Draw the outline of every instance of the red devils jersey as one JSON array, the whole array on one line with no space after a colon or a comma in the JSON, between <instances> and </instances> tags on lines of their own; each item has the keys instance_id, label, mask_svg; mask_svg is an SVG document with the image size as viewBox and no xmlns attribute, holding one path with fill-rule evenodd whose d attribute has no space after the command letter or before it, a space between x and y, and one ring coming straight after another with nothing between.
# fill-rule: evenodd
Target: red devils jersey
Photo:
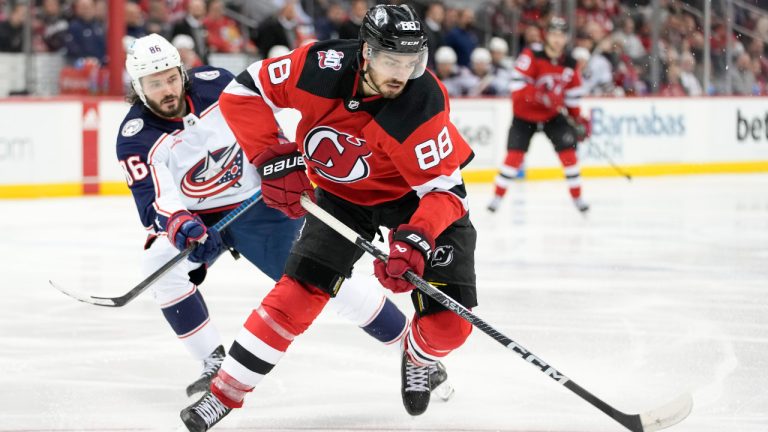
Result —
<instances>
[{"instance_id":1,"label":"red devils jersey","mask_svg":"<svg viewBox=\"0 0 768 432\"><path fill-rule=\"evenodd\" d=\"M427 72L418 79L410 80L398 98L362 97L357 91L360 79L357 41L332 40L317 43L297 49L288 55L254 63L238 76L223 93L220 102L224 115L250 160L278 141L278 131L273 112L283 108L296 108L302 116L297 128L296 140L305 158L310 179L325 190L358 205L374 205L397 199L414 190L421 199L420 209L428 202L435 214L427 217L428 210L418 212L411 220L435 236L466 211L466 194L460 170L472 157L472 150L450 121L448 99L445 89L433 75Z\"/></svg>"},{"instance_id":2,"label":"red devils jersey","mask_svg":"<svg viewBox=\"0 0 768 432\"><path fill-rule=\"evenodd\" d=\"M511 84L514 116L532 122L540 122L547 121L555 117L559 113L556 108L549 108L534 99L538 89L542 88L564 95L565 106L571 116L580 116L580 99L584 92L582 85L580 73L576 70L576 62L568 51L558 59L550 59L543 49L537 50L527 48L522 51L516 62Z\"/></svg>"}]
</instances>

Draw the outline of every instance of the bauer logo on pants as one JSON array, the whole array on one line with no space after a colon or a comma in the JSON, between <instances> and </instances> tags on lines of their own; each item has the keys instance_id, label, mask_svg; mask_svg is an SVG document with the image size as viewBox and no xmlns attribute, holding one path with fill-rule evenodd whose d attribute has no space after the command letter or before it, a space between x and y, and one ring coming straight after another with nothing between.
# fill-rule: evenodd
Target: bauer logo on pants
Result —
<instances>
[{"instance_id":1,"label":"bauer logo on pants","mask_svg":"<svg viewBox=\"0 0 768 432\"><path fill-rule=\"evenodd\" d=\"M435 249L431 262L431 267L447 266L453 262L454 256L454 247L449 245L443 245L445 246L440 246Z\"/></svg>"}]
</instances>

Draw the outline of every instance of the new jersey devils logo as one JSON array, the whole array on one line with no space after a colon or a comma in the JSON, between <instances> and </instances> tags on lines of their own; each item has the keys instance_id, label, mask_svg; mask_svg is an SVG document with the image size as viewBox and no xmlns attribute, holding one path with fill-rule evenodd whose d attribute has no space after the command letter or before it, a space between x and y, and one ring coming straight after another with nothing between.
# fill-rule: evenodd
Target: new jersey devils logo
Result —
<instances>
[{"instance_id":1,"label":"new jersey devils logo","mask_svg":"<svg viewBox=\"0 0 768 432\"><path fill-rule=\"evenodd\" d=\"M244 159L242 150L236 143L229 147L224 147L208 153L206 157L189 169L182 179L180 186L182 192L189 197L202 201L209 197L216 195L230 187L238 187L243 173L243 163Z\"/></svg>"},{"instance_id":2,"label":"new jersey devils logo","mask_svg":"<svg viewBox=\"0 0 768 432\"><path fill-rule=\"evenodd\" d=\"M440 246L435 249L431 262L431 267L447 266L453 262L454 256L454 247L450 245L443 245L445 246Z\"/></svg>"},{"instance_id":3,"label":"new jersey devils logo","mask_svg":"<svg viewBox=\"0 0 768 432\"><path fill-rule=\"evenodd\" d=\"M320 126L311 130L307 135L304 141L304 150L310 166L319 174L335 182L346 183L358 181L367 177L370 171L369 166L365 159L372 154L365 145L365 141L326 126Z\"/></svg>"}]
</instances>

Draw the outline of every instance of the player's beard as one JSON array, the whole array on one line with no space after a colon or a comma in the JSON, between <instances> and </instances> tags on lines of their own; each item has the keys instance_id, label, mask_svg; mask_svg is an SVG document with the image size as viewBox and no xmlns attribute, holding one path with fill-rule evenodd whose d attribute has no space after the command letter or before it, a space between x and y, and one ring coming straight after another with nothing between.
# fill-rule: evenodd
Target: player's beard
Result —
<instances>
[{"instance_id":1,"label":"player's beard","mask_svg":"<svg viewBox=\"0 0 768 432\"><path fill-rule=\"evenodd\" d=\"M400 81L396 79L383 80L379 83L372 68L369 67L367 71L367 76L368 84L384 98L393 99L400 95L405 88L406 82ZM398 86L398 89L394 89L388 85L393 84Z\"/></svg>"},{"instance_id":2,"label":"player's beard","mask_svg":"<svg viewBox=\"0 0 768 432\"><path fill-rule=\"evenodd\" d=\"M152 111L161 116L167 118L179 118L183 116L185 110L184 97L184 91L179 96L165 96L159 103L148 99L147 102ZM175 102L172 107L167 109L163 108L163 107L170 102Z\"/></svg>"}]
</instances>

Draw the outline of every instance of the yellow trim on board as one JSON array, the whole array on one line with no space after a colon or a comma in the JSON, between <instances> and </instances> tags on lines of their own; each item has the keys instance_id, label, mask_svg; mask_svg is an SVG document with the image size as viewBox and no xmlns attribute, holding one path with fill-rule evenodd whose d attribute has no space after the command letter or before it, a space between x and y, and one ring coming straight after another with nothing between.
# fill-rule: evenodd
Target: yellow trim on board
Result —
<instances>
[{"instance_id":1,"label":"yellow trim on board","mask_svg":"<svg viewBox=\"0 0 768 432\"><path fill-rule=\"evenodd\" d=\"M741 162L686 164L621 165L621 169L631 175L640 177L668 175L757 173L768 173L768 161L756 161L754 162ZM79 183L61 183L59 184L0 185L0 199L41 198L83 196L83 185ZM532 168L525 171L526 180L542 180L563 179L562 169L558 167L552 168ZM493 182L497 169L481 169L475 170L469 169L462 172L466 183L488 183ZM124 182L101 182L99 186L99 195L129 195L130 191ZM587 177L614 177L618 176L617 172L610 166L582 168L582 176Z\"/></svg>"},{"instance_id":2,"label":"yellow trim on board","mask_svg":"<svg viewBox=\"0 0 768 432\"><path fill-rule=\"evenodd\" d=\"M621 170L633 176L689 175L693 174L750 173L768 172L768 161L757 161L755 162L705 163L697 164L664 164L642 165L620 165ZM525 180L542 180L563 179L563 168L555 167L553 168L532 168L525 171ZM474 170L469 169L462 171L466 183L488 183L493 181L498 171L494 169L488 169ZM609 166L603 167L582 167L582 177L612 177L619 176L615 169Z\"/></svg>"},{"instance_id":3,"label":"yellow trim on board","mask_svg":"<svg viewBox=\"0 0 768 432\"><path fill-rule=\"evenodd\" d=\"M130 190L125 182L104 182L100 184L100 195L130 195Z\"/></svg>"},{"instance_id":4,"label":"yellow trim on board","mask_svg":"<svg viewBox=\"0 0 768 432\"><path fill-rule=\"evenodd\" d=\"M67 197L83 195L83 183L60 183L58 184L40 184L18 185L0 185L0 198L14 199L29 198Z\"/></svg>"}]
</instances>

